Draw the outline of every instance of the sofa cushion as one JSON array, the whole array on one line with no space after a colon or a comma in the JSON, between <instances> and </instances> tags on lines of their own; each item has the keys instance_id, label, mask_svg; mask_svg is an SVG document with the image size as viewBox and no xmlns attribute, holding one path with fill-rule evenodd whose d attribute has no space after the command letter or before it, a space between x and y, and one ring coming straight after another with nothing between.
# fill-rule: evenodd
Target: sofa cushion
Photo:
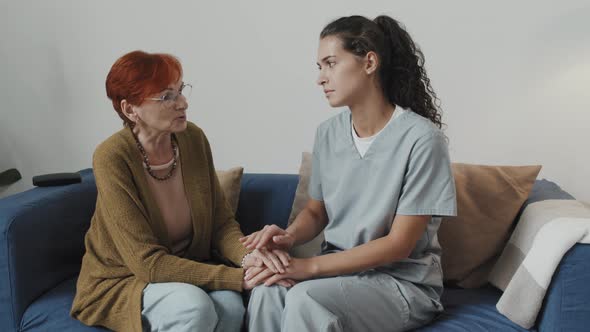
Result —
<instances>
[{"instance_id":1,"label":"sofa cushion","mask_svg":"<svg viewBox=\"0 0 590 332\"><path fill-rule=\"evenodd\" d=\"M432 322L428 325L416 330L422 332L437 332L476 331L501 331L505 332L514 331L536 331L525 329L517 325L498 312L495 306L502 293L496 288L490 286L477 289L469 289L445 288L442 296L442 300L445 310Z\"/></svg>"},{"instance_id":2,"label":"sofa cushion","mask_svg":"<svg viewBox=\"0 0 590 332\"><path fill-rule=\"evenodd\" d=\"M491 166L454 163L452 165L456 188L458 213L457 217L444 217L438 232L439 240L443 251L442 260L445 281L466 288L475 288L486 284L488 275L509 237L513 222L532 188L541 166Z\"/></svg>"},{"instance_id":3,"label":"sofa cushion","mask_svg":"<svg viewBox=\"0 0 590 332\"><path fill-rule=\"evenodd\" d=\"M72 278L66 280L33 302L24 312L20 326L20 331L26 332L39 331L89 331L109 331L108 329L97 327L90 327L83 324L79 321L70 317L69 313L75 293L76 287L76 278Z\"/></svg>"},{"instance_id":4,"label":"sofa cushion","mask_svg":"<svg viewBox=\"0 0 590 332\"><path fill-rule=\"evenodd\" d=\"M218 170L216 171L220 184L225 196L228 203L231 208L235 216L237 209L241 186L241 180L243 173L243 167L235 167L227 170Z\"/></svg>"}]
</instances>

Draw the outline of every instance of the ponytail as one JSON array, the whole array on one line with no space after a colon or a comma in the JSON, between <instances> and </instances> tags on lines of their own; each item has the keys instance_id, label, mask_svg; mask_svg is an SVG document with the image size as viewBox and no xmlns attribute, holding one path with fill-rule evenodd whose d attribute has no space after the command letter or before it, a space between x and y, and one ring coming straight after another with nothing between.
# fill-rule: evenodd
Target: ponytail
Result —
<instances>
[{"instance_id":1,"label":"ponytail","mask_svg":"<svg viewBox=\"0 0 590 332\"><path fill-rule=\"evenodd\" d=\"M438 128L442 127L439 101L431 85L424 66L424 57L422 52L399 22L389 16L381 15L372 21L362 16L343 17L332 22L325 27L320 34L320 39L332 35L339 37L342 41L344 49L358 56L365 56L368 52L373 51L379 56L380 66L378 71L380 84L383 94L391 104L406 108L428 119L435 124Z\"/></svg>"}]
</instances>

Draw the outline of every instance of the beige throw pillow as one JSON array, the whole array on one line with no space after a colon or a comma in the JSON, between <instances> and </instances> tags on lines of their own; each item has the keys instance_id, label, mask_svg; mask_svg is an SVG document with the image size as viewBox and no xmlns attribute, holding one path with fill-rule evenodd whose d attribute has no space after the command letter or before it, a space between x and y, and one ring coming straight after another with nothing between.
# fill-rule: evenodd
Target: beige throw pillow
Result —
<instances>
[{"instance_id":1,"label":"beige throw pillow","mask_svg":"<svg viewBox=\"0 0 590 332\"><path fill-rule=\"evenodd\" d=\"M526 199L542 166L488 166L453 163L452 167L456 186L458 217L444 217L438 232L438 236L442 249L442 263L445 281L466 288L476 288L485 284L489 273L510 236L514 220L520 208Z\"/></svg>"},{"instance_id":2,"label":"beige throw pillow","mask_svg":"<svg viewBox=\"0 0 590 332\"><path fill-rule=\"evenodd\" d=\"M289 226L292 223L296 217L304 208L309 198L308 190L311 173L312 154L308 152L303 152L301 165L299 171L299 180L288 223ZM321 252L321 246L324 240L324 235L322 231L311 241L293 248L292 248L290 253L293 257L306 258L315 256Z\"/></svg>"},{"instance_id":3,"label":"beige throw pillow","mask_svg":"<svg viewBox=\"0 0 590 332\"><path fill-rule=\"evenodd\" d=\"M226 198L226 199L235 216L237 210L239 198L241 187L241 180L243 173L243 167L235 167L225 171L221 170L216 171L220 184Z\"/></svg>"}]
</instances>

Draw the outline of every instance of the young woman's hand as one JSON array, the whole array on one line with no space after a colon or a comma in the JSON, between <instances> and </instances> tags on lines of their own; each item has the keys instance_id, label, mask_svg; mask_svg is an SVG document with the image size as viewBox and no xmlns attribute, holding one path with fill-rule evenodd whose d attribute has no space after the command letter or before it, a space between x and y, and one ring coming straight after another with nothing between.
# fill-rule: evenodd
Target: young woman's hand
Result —
<instances>
[{"instance_id":1,"label":"young woman's hand","mask_svg":"<svg viewBox=\"0 0 590 332\"><path fill-rule=\"evenodd\" d=\"M294 280L299 281L307 280L313 278L317 273L317 267L313 259L305 259L291 258L291 264L287 267L285 272L280 274L275 274L271 276L264 281L265 286L269 286L284 280L290 279Z\"/></svg>"},{"instance_id":2,"label":"young woman's hand","mask_svg":"<svg viewBox=\"0 0 590 332\"><path fill-rule=\"evenodd\" d=\"M279 249L287 252L292 247L295 242L294 236L281 228L273 224L274 225L267 225L261 230L239 239L245 247L249 249L259 248L266 248L270 250Z\"/></svg>"},{"instance_id":3,"label":"young woman's hand","mask_svg":"<svg viewBox=\"0 0 590 332\"><path fill-rule=\"evenodd\" d=\"M267 250L265 247L260 249L256 249L249 254L247 256L244 260L243 268L246 269L253 267L261 267L264 265L271 271L274 273L283 273L288 265L291 258L288 253L282 250L274 249L276 250Z\"/></svg>"},{"instance_id":4,"label":"young woman's hand","mask_svg":"<svg viewBox=\"0 0 590 332\"><path fill-rule=\"evenodd\" d=\"M264 267L252 267L248 269L247 268L242 286L246 290L250 290L266 281L271 276L276 275L271 271ZM278 285L289 288L298 283L294 280L290 279L283 279L276 282Z\"/></svg>"}]
</instances>

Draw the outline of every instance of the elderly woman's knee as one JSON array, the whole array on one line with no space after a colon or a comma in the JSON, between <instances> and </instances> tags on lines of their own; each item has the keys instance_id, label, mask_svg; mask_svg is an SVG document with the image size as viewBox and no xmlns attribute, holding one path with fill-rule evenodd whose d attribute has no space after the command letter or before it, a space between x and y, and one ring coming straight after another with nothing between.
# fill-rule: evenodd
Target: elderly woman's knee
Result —
<instances>
[{"instance_id":1,"label":"elderly woman's knee","mask_svg":"<svg viewBox=\"0 0 590 332\"><path fill-rule=\"evenodd\" d=\"M162 309L148 317L152 326L156 323L163 326L183 326L190 327L191 330L208 331L213 331L218 321L218 316L213 302L205 291L195 286L181 283L172 283L166 291L164 296L158 301L161 308ZM158 319L153 319L156 314Z\"/></svg>"},{"instance_id":2,"label":"elderly woman's knee","mask_svg":"<svg viewBox=\"0 0 590 332\"><path fill-rule=\"evenodd\" d=\"M205 315L210 316L216 316L214 303L205 291L193 285L183 284L187 286L175 288L172 295L178 302L177 302L181 309L195 313L199 316Z\"/></svg>"}]
</instances>

